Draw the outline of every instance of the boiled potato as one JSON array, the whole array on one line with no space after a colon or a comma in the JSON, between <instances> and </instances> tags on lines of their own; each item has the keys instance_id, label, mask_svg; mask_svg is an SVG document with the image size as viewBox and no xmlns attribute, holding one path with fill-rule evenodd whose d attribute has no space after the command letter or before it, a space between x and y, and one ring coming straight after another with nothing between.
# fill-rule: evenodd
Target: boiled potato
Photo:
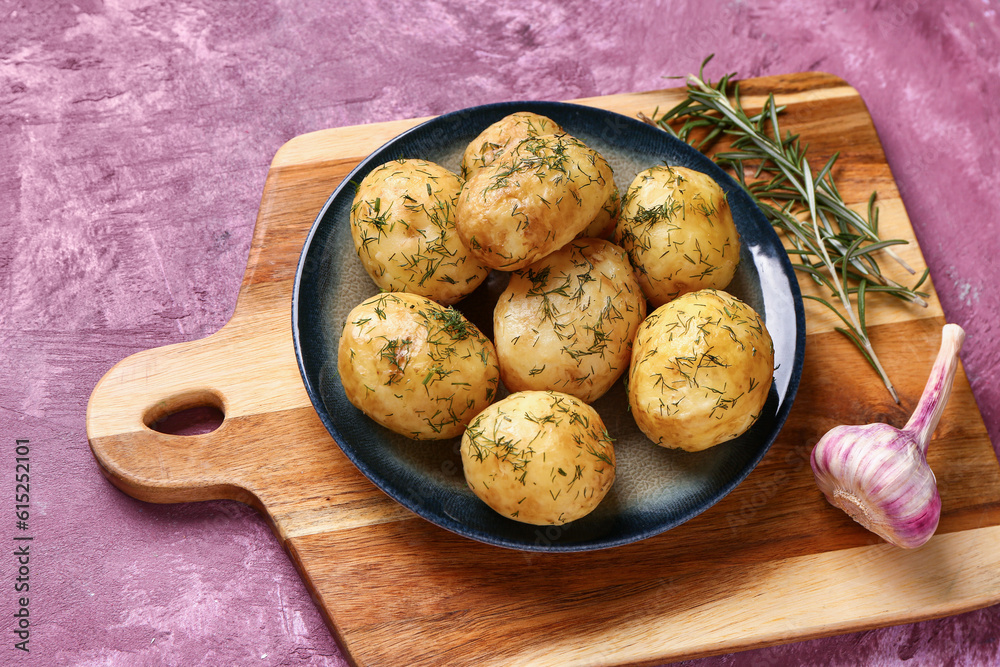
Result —
<instances>
[{"instance_id":1,"label":"boiled potato","mask_svg":"<svg viewBox=\"0 0 1000 667\"><path fill-rule=\"evenodd\" d=\"M756 421L766 401L773 380L774 356L772 341L763 322L751 307L725 292L708 289L684 295L657 309L646 318L635 337L631 366L628 377L628 395L631 412L641 430L652 440L662 446L694 451L703 450L740 436Z\"/></svg>"},{"instance_id":2,"label":"boiled potato","mask_svg":"<svg viewBox=\"0 0 1000 667\"><path fill-rule=\"evenodd\" d=\"M459 238L455 228L455 206L462 182L455 174L434 163L417 159L400 159L381 165L369 173L359 184L350 213L351 232L355 247L365 269L382 291L404 291L419 294L446 305L457 302L481 284L488 274L488 268L471 257Z\"/></svg>"},{"instance_id":3,"label":"boiled potato","mask_svg":"<svg viewBox=\"0 0 1000 667\"><path fill-rule=\"evenodd\" d=\"M646 302L624 250L602 239L577 239L542 259L512 274L508 286L499 298L494 310L494 335L504 385L511 391L552 389L571 394L589 403L603 395L623 373L630 363L633 336L646 314Z\"/></svg>"},{"instance_id":4,"label":"boiled potato","mask_svg":"<svg viewBox=\"0 0 1000 667\"><path fill-rule=\"evenodd\" d=\"M705 288L724 289L731 281L739 264L740 240L724 191L710 176L683 167L657 166L638 173L626 193L619 222L611 239L627 251L646 295L655 308L680 295Z\"/></svg>"},{"instance_id":5,"label":"boiled potato","mask_svg":"<svg viewBox=\"0 0 1000 667\"><path fill-rule=\"evenodd\" d=\"M400 292L378 294L363 301L348 314L338 349L338 369L344 390L351 403L377 422L398 433L418 440L451 438L461 434L471 419L494 400L499 382L499 371L494 345L459 312L418 295Z\"/></svg>"},{"instance_id":6,"label":"boiled potato","mask_svg":"<svg viewBox=\"0 0 1000 667\"><path fill-rule=\"evenodd\" d=\"M572 136L563 134L538 136L523 140L512 150L490 165L476 172L465 184L458 199L456 224L460 238L478 261L492 268L507 271L517 270L558 249L582 232L598 214L615 189L612 170L603 157Z\"/></svg>"},{"instance_id":7,"label":"boiled potato","mask_svg":"<svg viewBox=\"0 0 1000 667\"><path fill-rule=\"evenodd\" d=\"M512 394L488 407L472 420L462 438L460 449L466 481L472 491L496 512L521 522L537 525L560 525L580 518L591 512L606 495L615 478L615 455L612 441L599 415L593 408L572 396L558 392L529 391Z\"/></svg>"},{"instance_id":8,"label":"boiled potato","mask_svg":"<svg viewBox=\"0 0 1000 667\"><path fill-rule=\"evenodd\" d=\"M524 139L541 135L562 134L563 130L559 125L547 117L530 112L516 112L491 125L469 144L464 153L461 165L462 176L467 180L479 170L494 163L500 156L516 147Z\"/></svg>"},{"instance_id":9,"label":"boiled potato","mask_svg":"<svg viewBox=\"0 0 1000 667\"><path fill-rule=\"evenodd\" d=\"M544 135L564 134L563 128L547 117L530 112L516 112L492 124L470 143L463 154L462 169L463 178L468 179L479 170L494 163L516 148L522 140ZM585 230L578 235L581 237L608 238L615 228L621 209L621 200L619 191L616 186L609 197Z\"/></svg>"}]
</instances>

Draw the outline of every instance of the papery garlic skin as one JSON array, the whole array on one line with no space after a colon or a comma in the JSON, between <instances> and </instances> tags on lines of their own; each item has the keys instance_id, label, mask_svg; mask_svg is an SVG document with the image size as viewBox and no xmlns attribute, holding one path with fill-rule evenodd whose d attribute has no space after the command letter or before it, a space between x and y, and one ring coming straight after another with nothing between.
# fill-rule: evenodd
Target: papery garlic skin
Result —
<instances>
[{"instance_id":1,"label":"papery garlic skin","mask_svg":"<svg viewBox=\"0 0 1000 667\"><path fill-rule=\"evenodd\" d=\"M937 529L941 511L941 500L934 475L926 460L927 447L949 397L958 363L958 354L966 335L959 325L948 324L943 328L941 347L919 402L906 426L902 429L879 423L860 426L837 426L824 435L811 452L811 463L817 484L830 503L844 511L860 524L889 542L904 548L916 548L927 542Z\"/></svg>"}]
</instances>

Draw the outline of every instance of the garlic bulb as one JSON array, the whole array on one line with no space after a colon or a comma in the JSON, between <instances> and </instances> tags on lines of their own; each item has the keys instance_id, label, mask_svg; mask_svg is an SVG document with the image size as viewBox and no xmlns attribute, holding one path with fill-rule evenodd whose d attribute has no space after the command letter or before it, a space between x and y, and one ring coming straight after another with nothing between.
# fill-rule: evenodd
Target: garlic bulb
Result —
<instances>
[{"instance_id":1,"label":"garlic bulb","mask_svg":"<svg viewBox=\"0 0 1000 667\"><path fill-rule=\"evenodd\" d=\"M965 337L963 329L954 323L943 327L941 347L918 405L903 430L882 423L835 427L823 436L811 452L811 463L817 484L831 504L843 510L860 524L889 542L904 548L916 548L927 542L936 530L940 516L941 502L934 475L926 460L927 447L949 397L958 363L958 354Z\"/></svg>"}]
</instances>

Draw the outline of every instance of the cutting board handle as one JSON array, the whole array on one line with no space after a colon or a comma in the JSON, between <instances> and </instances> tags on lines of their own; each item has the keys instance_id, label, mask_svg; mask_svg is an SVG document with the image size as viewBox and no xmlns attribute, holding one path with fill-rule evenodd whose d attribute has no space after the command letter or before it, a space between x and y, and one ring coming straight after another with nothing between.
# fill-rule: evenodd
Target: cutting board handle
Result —
<instances>
[{"instance_id":1,"label":"cutting board handle","mask_svg":"<svg viewBox=\"0 0 1000 667\"><path fill-rule=\"evenodd\" d=\"M260 339L239 339L227 334L226 327L208 338L147 350L127 357L112 368L98 383L90 398L87 413L88 442L103 473L113 484L132 496L145 501L163 503L232 498L262 509L262 504L251 487L246 450L262 447L261 440L278 437L258 422L255 436L240 417L252 414L266 398L263 384L275 379L275 370L260 360ZM212 432L194 435L175 435L156 431L151 426L163 418L185 409L209 405L223 412L224 422Z\"/></svg>"}]
</instances>

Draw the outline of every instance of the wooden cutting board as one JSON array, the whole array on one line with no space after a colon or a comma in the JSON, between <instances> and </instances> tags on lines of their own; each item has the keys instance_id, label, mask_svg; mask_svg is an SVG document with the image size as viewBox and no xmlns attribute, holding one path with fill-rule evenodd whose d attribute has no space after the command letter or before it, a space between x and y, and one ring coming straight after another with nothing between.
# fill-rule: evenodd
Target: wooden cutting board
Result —
<instances>
[{"instance_id":1,"label":"wooden cutting board","mask_svg":"<svg viewBox=\"0 0 1000 667\"><path fill-rule=\"evenodd\" d=\"M268 173L247 268L233 317L220 331L204 339L136 353L112 368L93 391L87 414L89 445L110 482L137 499L162 503L228 498L251 504L262 513L291 557L348 658L358 665L645 665L959 613L1000 601L1000 469L964 372L958 371L956 387L929 451L945 508L937 535L922 548L908 552L885 544L825 502L813 482L807 456L819 437L833 425L884 421L902 427L918 399L938 347L944 316L933 289L928 309L871 297L868 316L874 343L902 398L897 406L851 344L833 330L834 317L807 300L807 348L800 393L784 429L763 462L733 493L686 524L643 542L598 552L550 554L505 550L458 537L411 514L386 497L353 467L321 425L303 388L293 352L290 309L294 272L308 229L328 196L362 157L423 118L320 131L294 138L279 150ZM847 200L862 208L872 189L878 190L883 236L911 241L900 253L919 273L925 266L871 119L857 91L830 74L809 73L744 81L744 105L758 108L769 90L787 107L782 127L801 133L816 166L840 149L836 178ZM146 425L181 408L209 404L220 407L227 418L210 434L176 437L155 432ZM633 116L672 106L682 95L667 90L588 99L579 102ZM912 285L913 278L898 268L889 274Z\"/></svg>"}]
</instances>

